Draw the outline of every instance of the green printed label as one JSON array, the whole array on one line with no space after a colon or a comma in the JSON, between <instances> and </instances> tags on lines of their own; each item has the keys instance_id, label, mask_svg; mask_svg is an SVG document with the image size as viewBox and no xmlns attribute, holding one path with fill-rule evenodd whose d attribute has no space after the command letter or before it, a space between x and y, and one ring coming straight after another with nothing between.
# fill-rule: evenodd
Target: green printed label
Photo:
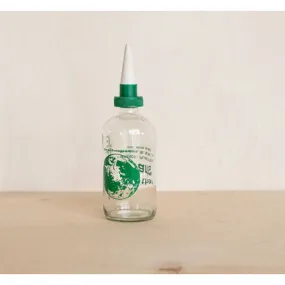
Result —
<instances>
[{"instance_id":1,"label":"green printed label","mask_svg":"<svg viewBox=\"0 0 285 285\"><path fill-rule=\"evenodd\" d=\"M111 154L106 157L104 163L104 183L105 189L108 195L112 198L120 200L122 199L126 199L132 196L137 190L139 186L140 182L140 172L136 164L129 158L123 155L119 154Z\"/></svg>"},{"instance_id":2,"label":"green printed label","mask_svg":"<svg viewBox=\"0 0 285 285\"><path fill-rule=\"evenodd\" d=\"M153 172L152 165L153 167L154 156L150 148L143 146L128 146L124 149L114 149L110 143L109 139L107 137L106 146L104 149L106 156L104 163L104 185L105 191L108 195L111 198L119 200L126 199L134 195L140 186L148 186L154 184L153 177Z\"/></svg>"}]
</instances>

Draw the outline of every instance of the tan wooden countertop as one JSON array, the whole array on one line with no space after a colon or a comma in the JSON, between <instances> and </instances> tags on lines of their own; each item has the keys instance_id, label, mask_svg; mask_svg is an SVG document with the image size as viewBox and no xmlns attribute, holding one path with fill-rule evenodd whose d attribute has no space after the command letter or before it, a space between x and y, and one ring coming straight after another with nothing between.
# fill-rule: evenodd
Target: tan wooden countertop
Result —
<instances>
[{"instance_id":1,"label":"tan wooden countertop","mask_svg":"<svg viewBox=\"0 0 285 285\"><path fill-rule=\"evenodd\" d=\"M271 192L160 192L158 198L158 212L156 218L151 221L135 223L124 223L108 221L103 217L101 193L0 193L0 273L182 273L285 273L285 192Z\"/></svg>"}]
</instances>

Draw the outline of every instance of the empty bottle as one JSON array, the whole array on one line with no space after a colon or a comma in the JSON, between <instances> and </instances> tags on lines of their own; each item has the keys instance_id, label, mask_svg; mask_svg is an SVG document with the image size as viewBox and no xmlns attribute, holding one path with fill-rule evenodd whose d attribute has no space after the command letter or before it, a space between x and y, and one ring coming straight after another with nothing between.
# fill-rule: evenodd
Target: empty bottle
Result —
<instances>
[{"instance_id":1,"label":"empty bottle","mask_svg":"<svg viewBox=\"0 0 285 285\"><path fill-rule=\"evenodd\" d=\"M144 104L143 97L137 95L137 85L134 74L133 61L130 45L126 45L124 53L124 61L121 75L120 92L119 96L114 98L114 106L118 108L118 113L104 124L103 129L103 150L104 154L103 169L103 198L104 203L103 207L105 215L109 220L124 221L141 221L153 219L156 214L157 209L156 200L156 133L154 127L145 117L140 114L139 110Z\"/></svg>"}]
</instances>

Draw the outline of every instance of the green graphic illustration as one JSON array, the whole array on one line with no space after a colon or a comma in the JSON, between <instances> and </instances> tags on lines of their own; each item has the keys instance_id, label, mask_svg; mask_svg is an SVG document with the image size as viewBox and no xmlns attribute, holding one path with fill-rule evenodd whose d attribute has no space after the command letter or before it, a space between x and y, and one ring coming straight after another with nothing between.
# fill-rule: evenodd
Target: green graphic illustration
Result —
<instances>
[{"instance_id":1,"label":"green graphic illustration","mask_svg":"<svg viewBox=\"0 0 285 285\"><path fill-rule=\"evenodd\" d=\"M132 160L125 156L120 154L111 154L106 157L104 163L104 186L107 193L110 197L116 199L120 200L122 199L126 199L132 196L137 190L139 186L140 182L140 172L136 164Z\"/></svg>"}]
</instances>

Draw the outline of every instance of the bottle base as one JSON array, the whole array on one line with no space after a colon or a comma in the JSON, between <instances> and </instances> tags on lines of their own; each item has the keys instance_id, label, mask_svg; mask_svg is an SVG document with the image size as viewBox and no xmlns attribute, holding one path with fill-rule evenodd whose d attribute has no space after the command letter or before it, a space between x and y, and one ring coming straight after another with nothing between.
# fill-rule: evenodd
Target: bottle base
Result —
<instances>
[{"instance_id":1,"label":"bottle base","mask_svg":"<svg viewBox=\"0 0 285 285\"><path fill-rule=\"evenodd\" d=\"M155 217L156 211L143 210L133 209L119 209L110 211L106 211L104 208L104 211L105 215L108 220L123 222L135 222L152 220Z\"/></svg>"}]
</instances>

